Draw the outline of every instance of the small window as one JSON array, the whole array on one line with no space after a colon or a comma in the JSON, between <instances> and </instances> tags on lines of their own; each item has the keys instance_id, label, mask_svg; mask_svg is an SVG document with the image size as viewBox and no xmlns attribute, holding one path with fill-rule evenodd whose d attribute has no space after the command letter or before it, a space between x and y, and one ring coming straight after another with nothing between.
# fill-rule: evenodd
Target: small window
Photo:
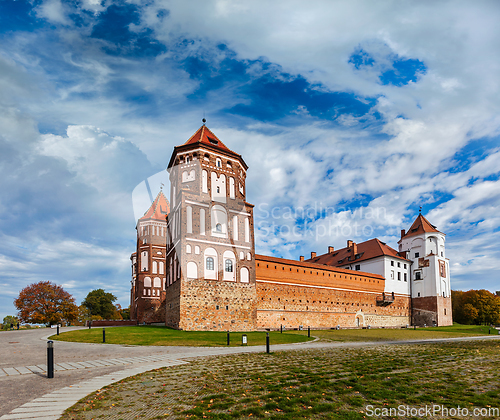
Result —
<instances>
[{"instance_id":1,"label":"small window","mask_svg":"<svg viewBox=\"0 0 500 420\"><path fill-rule=\"evenodd\" d=\"M405 265L404 263L404 269L408 268L407 267L406 263Z\"/></svg>"},{"instance_id":2,"label":"small window","mask_svg":"<svg viewBox=\"0 0 500 420\"><path fill-rule=\"evenodd\" d=\"M419 298L421 294L419 293L421 292L418 292L418 296Z\"/></svg>"},{"instance_id":3,"label":"small window","mask_svg":"<svg viewBox=\"0 0 500 420\"><path fill-rule=\"evenodd\" d=\"M216 166L220 168L222 167L222 163L221 159L217 158L216 161Z\"/></svg>"},{"instance_id":4,"label":"small window","mask_svg":"<svg viewBox=\"0 0 500 420\"><path fill-rule=\"evenodd\" d=\"M394 261L391 261L391 266L394 266Z\"/></svg>"},{"instance_id":5,"label":"small window","mask_svg":"<svg viewBox=\"0 0 500 420\"><path fill-rule=\"evenodd\" d=\"M415 271L415 280L420 280L421 278L421 272L417 271L416 273Z\"/></svg>"},{"instance_id":6,"label":"small window","mask_svg":"<svg viewBox=\"0 0 500 420\"><path fill-rule=\"evenodd\" d=\"M419 252L416 252L415 254L415 258L418 258L419 256Z\"/></svg>"},{"instance_id":7,"label":"small window","mask_svg":"<svg viewBox=\"0 0 500 420\"><path fill-rule=\"evenodd\" d=\"M217 186L217 193L220 193L220 188L221 187Z\"/></svg>"},{"instance_id":8,"label":"small window","mask_svg":"<svg viewBox=\"0 0 500 420\"><path fill-rule=\"evenodd\" d=\"M444 256L442 251L441 253L441 257L443 257Z\"/></svg>"},{"instance_id":9,"label":"small window","mask_svg":"<svg viewBox=\"0 0 500 420\"><path fill-rule=\"evenodd\" d=\"M404 273L404 281L407 282L407 273Z\"/></svg>"},{"instance_id":10,"label":"small window","mask_svg":"<svg viewBox=\"0 0 500 420\"><path fill-rule=\"evenodd\" d=\"M401 264L399 261L397 264L398 268L402 267L401 266Z\"/></svg>"},{"instance_id":11,"label":"small window","mask_svg":"<svg viewBox=\"0 0 500 420\"><path fill-rule=\"evenodd\" d=\"M225 271L228 272L233 272L233 263L231 259L226 259L225 264Z\"/></svg>"},{"instance_id":12,"label":"small window","mask_svg":"<svg viewBox=\"0 0 500 420\"><path fill-rule=\"evenodd\" d=\"M186 163L189 163L190 162L190 158L188 155L186 158Z\"/></svg>"},{"instance_id":13,"label":"small window","mask_svg":"<svg viewBox=\"0 0 500 420\"><path fill-rule=\"evenodd\" d=\"M207 257L206 260L206 269L209 270L214 270L214 259L211 257Z\"/></svg>"},{"instance_id":14,"label":"small window","mask_svg":"<svg viewBox=\"0 0 500 420\"><path fill-rule=\"evenodd\" d=\"M355 268L355 270L359 271L360 269L360 265L356 265Z\"/></svg>"},{"instance_id":15,"label":"small window","mask_svg":"<svg viewBox=\"0 0 500 420\"><path fill-rule=\"evenodd\" d=\"M222 226L219 222L217 225L216 223L216 232L221 233L222 233Z\"/></svg>"},{"instance_id":16,"label":"small window","mask_svg":"<svg viewBox=\"0 0 500 420\"><path fill-rule=\"evenodd\" d=\"M214 145L218 144L218 140L214 138L210 137L207 136L209 141L211 142L209 143L216 144Z\"/></svg>"},{"instance_id":17,"label":"small window","mask_svg":"<svg viewBox=\"0 0 500 420\"><path fill-rule=\"evenodd\" d=\"M401 272L396 273L398 274L397 278L398 276L398 281L401 281Z\"/></svg>"},{"instance_id":18,"label":"small window","mask_svg":"<svg viewBox=\"0 0 500 420\"><path fill-rule=\"evenodd\" d=\"M219 305L216 305L216 310L219 310Z\"/></svg>"}]
</instances>

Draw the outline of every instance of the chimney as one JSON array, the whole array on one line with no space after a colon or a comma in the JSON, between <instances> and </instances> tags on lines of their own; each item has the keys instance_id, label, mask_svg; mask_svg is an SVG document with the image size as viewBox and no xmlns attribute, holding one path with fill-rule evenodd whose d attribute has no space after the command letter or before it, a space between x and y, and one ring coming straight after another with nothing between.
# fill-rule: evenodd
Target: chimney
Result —
<instances>
[{"instance_id":1,"label":"chimney","mask_svg":"<svg viewBox=\"0 0 500 420\"><path fill-rule=\"evenodd\" d=\"M304 260L304 256L300 256L299 259L300 262L303 262Z\"/></svg>"},{"instance_id":2,"label":"chimney","mask_svg":"<svg viewBox=\"0 0 500 420\"><path fill-rule=\"evenodd\" d=\"M328 246L328 253L333 253L334 251L334 247L332 246Z\"/></svg>"},{"instance_id":3,"label":"chimney","mask_svg":"<svg viewBox=\"0 0 500 420\"><path fill-rule=\"evenodd\" d=\"M311 252L311 259L316 257L316 252Z\"/></svg>"},{"instance_id":4,"label":"chimney","mask_svg":"<svg viewBox=\"0 0 500 420\"><path fill-rule=\"evenodd\" d=\"M401 232L401 238L403 238L405 234L405 229L402 229Z\"/></svg>"},{"instance_id":5,"label":"chimney","mask_svg":"<svg viewBox=\"0 0 500 420\"><path fill-rule=\"evenodd\" d=\"M353 241L351 240L347 240L347 247L350 248L352 247L353 243Z\"/></svg>"},{"instance_id":6,"label":"chimney","mask_svg":"<svg viewBox=\"0 0 500 420\"><path fill-rule=\"evenodd\" d=\"M357 243L353 242L352 244L353 250L353 255L356 255L357 253Z\"/></svg>"}]
</instances>

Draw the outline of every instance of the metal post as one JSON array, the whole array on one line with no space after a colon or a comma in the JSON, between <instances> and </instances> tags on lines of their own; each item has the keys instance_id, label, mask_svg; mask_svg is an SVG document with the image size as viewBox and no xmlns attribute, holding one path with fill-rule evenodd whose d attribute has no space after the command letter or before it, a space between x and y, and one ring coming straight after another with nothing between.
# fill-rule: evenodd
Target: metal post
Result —
<instances>
[{"instance_id":1,"label":"metal post","mask_svg":"<svg viewBox=\"0 0 500 420\"><path fill-rule=\"evenodd\" d=\"M310 326L308 326L308 337L310 337Z\"/></svg>"},{"instance_id":2,"label":"metal post","mask_svg":"<svg viewBox=\"0 0 500 420\"><path fill-rule=\"evenodd\" d=\"M105 339L105 329L103 326L103 342L104 344L106 340Z\"/></svg>"},{"instance_id":3,"label":"metal post","mask_svg":"<svg viewBox=\"0 0 500 420\"><path fill-rule=\"evenodd\" d=\"M266 353L270 354L270 344L269 333L266 333Z\"/></svg>"},{"instance_id":4,"label":"metal post","mask_svg":"<svg viewBox=\"0 0 500 420\"><path fill-rule=\"evenodd\" d=\"M91 320L89 320L88 323L88 328L91 329Z\"/></svg>"},{"instance_id":5,"label":"metal post","mask_svg":"<svg viewBox=\"0 0 500 420\"><path fill-rule=\"evenodd\" d=\"M59 335L59 324L57 324L57 335Z\"/></svg>"},{"instance_id":6,"label":"metal post","mask_svg":"<svg viewBox=\"0 0 500 420\"><path fill-rule=\"evenodd\" d=\"M230 343L230 333L228 330L227 335L227 344L229 347Z\"/></svg>"},{"instance_id":7,"label":"metal post","mask_svg":"<svg viewBox=\"0 0 500 420\"><path fill-rule=\"evenodd\" d=\"M53 378L54 376L54 370L53 349L53 342L54 341L50 340L47 343L47 378Z\"/></svg>"},{"instance_id":8,"label":"metal post","mask_svg":"<svg viewBox=\"0 0 500 420\"><path fill-rule=\"evenodd\" d=\"M489 334L491 334L491 329L489 327Z\"/></svg>"},{"instance_id":9,"label":"metal post","mask_svg":"<svg viewBox=\"0 0 500 420\"><path fill-rule=\"evenodd\" d=\"M280 328L280 333L284 332L283 331L283 326L281 323Z\"/></svg>"}]
</instances>

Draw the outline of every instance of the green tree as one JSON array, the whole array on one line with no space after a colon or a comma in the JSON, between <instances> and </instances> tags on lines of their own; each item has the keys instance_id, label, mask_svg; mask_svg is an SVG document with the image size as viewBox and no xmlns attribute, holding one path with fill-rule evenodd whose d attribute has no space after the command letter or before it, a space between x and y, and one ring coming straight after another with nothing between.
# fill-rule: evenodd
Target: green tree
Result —
<instances>
[{"instance_id":1,"label":"green tree","mask_svg":"<svg viewBox=\"0 0 500 420\"><path fill-rule=\"evenodd\" d=\"M61 287L48 281L42 281L28 286L22 289L17 299L15 299L14 304L19 311L18 315L21 321L29 323L50 325L63 322L72 322L77 318L78 310L73 297Z\"/></svg>"},{"instance_id":2,"label":"green tree","mask_svg":"<svg viewBox=\"0 0 500 420\"><path fill-rule=\"evenodd\" d=\"M2 327L3 330L9 330L12 323L16 328L18 322L19 322L18 318L14 316L9 315L3 318Z\"/></svg>"},{"instance_id":3,"label":"green tree","mask_svg":"<svg viewBox=\"0 0 500 420\"><path fill-rule=\"evenodd\" d=\"M91 317L98 316L102 317L102 319L114 319L116 308L113 303L117 298L111 293L107 293L102 289L96 289L90 292L82 302L82 305L86 307L89 310Z\"/></svg>"},{"instance_id":4,"label":"green tree","mask_svg":"<svg viewBox=\"0 0 500 420\"><path fill-rule=\"evenodd\" d=\"M130 318L130 306L127 306L129 307L120 310L121 315L124 320L129 320Z\"/></svg>"}]
</instances>

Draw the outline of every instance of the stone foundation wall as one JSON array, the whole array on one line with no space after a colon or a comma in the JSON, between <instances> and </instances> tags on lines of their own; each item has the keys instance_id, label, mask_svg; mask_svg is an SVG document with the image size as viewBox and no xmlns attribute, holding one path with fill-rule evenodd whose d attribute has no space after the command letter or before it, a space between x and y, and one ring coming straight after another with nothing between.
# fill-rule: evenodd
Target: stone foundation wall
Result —
<instances>
[{"instance_id":1,"label":"stone foundation wall","mask_svg":"<svg viewBox=\"0 0 500 420\"><path fill-rule=\"evenodd\" d=\"M180 317L180 305L181 287L181 283L182 282L178 281L167 287L165 299L165 322L166 326L177 329L179 329Z\"/></svg>"},{"instance_id":2,"label":"stone foundation wall","mask_svg":"<svg viewBox=\"0 0 500 420\"><path fill-rule=\"evenodd\" d=\"M180 301L180 320L176 328L184 330L238 331L250 331L256 329L256 292L254 283L243 283L214 280L196 279L198 280L183 280Z\"/></svg>"},{"instance_id":3,"label":"stone foundation wall","mask_svg":"<svg viewBox=\"0 0 500 420\"><path fill-rule=\"evenodd\" d=\"M452 314L451 297L446 298L439 296L435 297L432 296L428 297L418 297L412 299L413 311L413 321L414 325L421 326L425 325L430 326L436 325L439 326L446 326L453 325Z\"/></svg>"}]
</instances>

